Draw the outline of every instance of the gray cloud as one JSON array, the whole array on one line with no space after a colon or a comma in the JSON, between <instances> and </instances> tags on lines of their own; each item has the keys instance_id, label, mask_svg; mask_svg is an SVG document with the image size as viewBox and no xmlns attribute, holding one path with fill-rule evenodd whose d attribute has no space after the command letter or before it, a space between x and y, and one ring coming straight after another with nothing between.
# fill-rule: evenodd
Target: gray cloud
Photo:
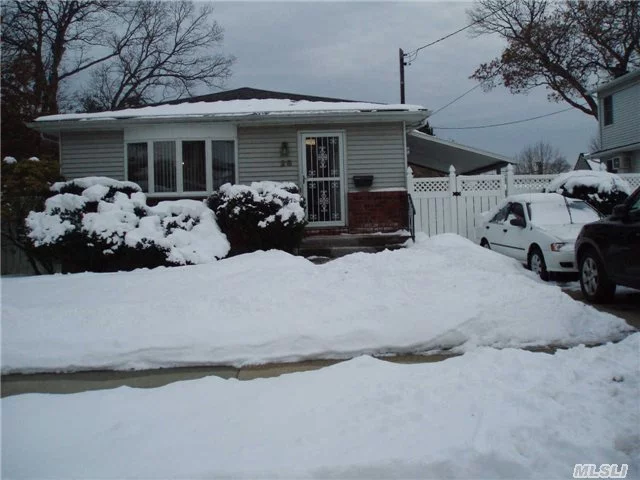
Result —
<instances>
[{"instance_id":1,"label":"gray cloud","mask_svg":"<svg viewBox=\"0 0 640 480\"><path fill-rule=\"evenodd\" d=\"M308 2L224 2L215 4L215 18L225 30L224 52L234 55L239 59L227 87L234 88L242 86L389 103L399 103L398 47L408 51L430 42L467 24L466 10L473 4L458 2L415 2L411 3L383 2ZM503 44L499 38L488 36L474 38L464 32L420 52L412 65L406 67L406 101L436 110L475 85L469 78L478 64L499 55ZM570 111L547 118L511 126L479 130L436 130L437 136L509 156L515 155L526 145L541 140L548 141L561 150L570 162L574 162L579 152L586 151L589 140L597 131L597 122L579 111ZM500 123L553 112L568 105L548 102L543 88L526 95L512 95L502 88L486 93L478 89L433 117L429 122L435 126L464 126Z\"/></svg>"}]
</instances>

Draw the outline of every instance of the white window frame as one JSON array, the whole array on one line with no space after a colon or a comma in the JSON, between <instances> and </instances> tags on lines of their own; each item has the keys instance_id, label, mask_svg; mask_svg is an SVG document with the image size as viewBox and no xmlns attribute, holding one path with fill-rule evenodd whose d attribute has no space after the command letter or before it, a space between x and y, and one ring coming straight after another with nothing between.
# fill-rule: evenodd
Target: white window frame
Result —
<instances>
[{"instance_id":1,"label":"white window frame","mask_svg":"<svg viewBox=\"0 0 640 480\"><path fill-rule=\"evenodd\" d=\"M238 143L235 128L215 128L219 134L213 135L202 135L205 131L209 133L211 129L200 126L187 126L179 125L170 129L164 128L141 128L125 133L124 163L125 179L129 181L128 174L128 144L147 143L147 159L148 165L147 172L148 190L146 194L150 197L182 197L187 196L194 197L210 195L213 191L212 141L234 141L234 184L238 178ZM205 141L205 161L206 191L185 191L183 183L183 170L182 145L183 141ZM154 155L153 146L154 142L176 142L176 192L155 192L154 175ZM168 134L172 130L177 130L175 135Z\"/></svg>"}]
</instances>

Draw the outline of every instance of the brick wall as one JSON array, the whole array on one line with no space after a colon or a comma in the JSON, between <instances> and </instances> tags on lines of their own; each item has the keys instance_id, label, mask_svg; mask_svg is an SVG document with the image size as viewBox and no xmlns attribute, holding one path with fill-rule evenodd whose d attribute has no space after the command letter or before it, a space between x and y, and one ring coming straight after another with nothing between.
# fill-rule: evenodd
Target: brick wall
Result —
<instances>
[{"instance_id":1,"label":"brick wall","mask_svg":"<svg viewBox=\"0 0 640 480\"><path fill-rule=\"evenodd\" d=\"M363 233L390 232L407 228L407 222L408 208L406 191L372 192L363 191L348 193L348 217L349 233Z\"/></svg>"}]
</instances>

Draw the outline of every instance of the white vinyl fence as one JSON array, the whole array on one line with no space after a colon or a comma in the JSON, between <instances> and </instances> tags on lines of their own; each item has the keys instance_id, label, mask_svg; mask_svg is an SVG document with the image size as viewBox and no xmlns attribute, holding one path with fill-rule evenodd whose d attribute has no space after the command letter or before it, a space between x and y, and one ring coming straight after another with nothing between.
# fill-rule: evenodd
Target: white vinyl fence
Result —
<instances>
[{"instance_id":1,"label":"white vinyl fence","mask_svg":"<svg viewBox=\"0 0 640 480\"><path fill-rule=\"evenodd\" d=\"M454 166L450 166L449 177L436 177L414 178L409 167L407 177L408 191L411 195L416 212L414 220L416 232L423 232L430 236L443 233L457 233L475 242L475 229L480 213L490 209L507 196L522 193L542 192L545 186L549 184L556 174L540 175L514 175L513 166L509 164L504 175L491 174L471 176L457 176ZM633 190L640 185L640 174L617 174L630 184Z\"/></svg>"}]
</instances>

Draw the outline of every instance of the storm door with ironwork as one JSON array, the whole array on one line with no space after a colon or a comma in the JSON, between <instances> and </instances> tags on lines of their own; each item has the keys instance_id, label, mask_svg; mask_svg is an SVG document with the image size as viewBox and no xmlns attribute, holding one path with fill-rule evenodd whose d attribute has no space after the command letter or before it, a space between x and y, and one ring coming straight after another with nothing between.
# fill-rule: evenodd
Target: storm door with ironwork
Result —
<instances>
[{"instance_id":1,"label":"storm door with ironwork","mask_svg":"<svg viewBox=\"0 0 640 480\"><path fill-rule=\"evenodd\" d=\"M303 180L307 209L307 217L311 226L345 226L344 172L344 147L343 132L334 133L310 134L301 134Z\"/></svg>"}]
</instances>

